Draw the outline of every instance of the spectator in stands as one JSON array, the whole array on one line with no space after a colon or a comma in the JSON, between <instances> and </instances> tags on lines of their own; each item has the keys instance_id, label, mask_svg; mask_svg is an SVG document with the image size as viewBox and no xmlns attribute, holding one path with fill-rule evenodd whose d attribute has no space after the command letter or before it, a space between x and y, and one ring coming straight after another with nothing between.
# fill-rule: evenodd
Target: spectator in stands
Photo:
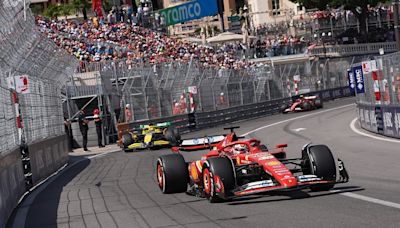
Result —
<instances>
[{"instance_id":1,"label":"spectator in stands","mask_svg":"<svg viewBox=\"0 0 400 228\"><path fill-rule=\"evenodd\" d=\"M82 136L82 144L84 151L89 151L87 147L87 141L88 129L88 125L89 121L87 119L85 115L85 111L83 110L81 110L79 115L78 118L79 125Z\"/></svg>"}]
</instances>

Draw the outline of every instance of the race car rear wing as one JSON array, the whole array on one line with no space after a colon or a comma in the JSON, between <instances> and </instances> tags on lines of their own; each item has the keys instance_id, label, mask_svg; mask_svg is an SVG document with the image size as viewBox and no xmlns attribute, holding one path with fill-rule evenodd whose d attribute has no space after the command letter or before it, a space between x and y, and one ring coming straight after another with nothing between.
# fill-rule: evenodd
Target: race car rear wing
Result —
<instances>
[{"instance_id":1,"label":"race car rear wing","mask_svg":"<svg viewBox=\"0 0 400 228\"><path fill-rule=\"evenodd\" d=\"M176 152L180 150L185 151L190 151L206 149L212 148L214 146L225 139L225 135L216 135L212 136L207 136L199 138L196 138L184 139L179 146L171 149L175 152Z\"/></svg>"}]
</instances>

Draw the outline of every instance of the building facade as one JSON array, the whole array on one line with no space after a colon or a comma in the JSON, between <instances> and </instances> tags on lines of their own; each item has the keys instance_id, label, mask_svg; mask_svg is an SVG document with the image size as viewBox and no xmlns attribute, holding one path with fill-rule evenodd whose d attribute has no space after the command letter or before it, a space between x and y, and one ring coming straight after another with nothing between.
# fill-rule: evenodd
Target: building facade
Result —
<instances>
[{"instance_id":1,"label":"building facade","mask_svg":"<svg viewBox=\"0 0 400 228\"><path fill-rule=\"evenodd\" d=\"M305 8L298 6L300 5L289 0L247 0L248 7L250 12L250 18L252 22L254 27L257 27L261 25L268 24L279 23L285 21L290 21L294 19L302 16L305 12Z\"/></svg>"}]
</instances>

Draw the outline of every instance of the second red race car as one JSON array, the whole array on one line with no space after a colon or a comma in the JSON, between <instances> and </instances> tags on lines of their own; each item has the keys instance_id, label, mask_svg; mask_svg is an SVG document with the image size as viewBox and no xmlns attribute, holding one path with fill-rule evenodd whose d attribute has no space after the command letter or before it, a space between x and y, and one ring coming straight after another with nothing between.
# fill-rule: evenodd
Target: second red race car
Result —
<instances>
[{"instance_id":1,"label":"second red race car","mask_svg":"<svg viewBox=\"0 0 400 228\"><path fill-rule=\"evenodd\" d=\"M336 162L330 149L325 145L317 145L309 144L304 146L301 152L301 158L287 159L284 149L287 145L282 143L270 151L256 139L240 139L233 131L198 161L186 162L182 154L177 153L160 156L157 161L156 169L158 185L163 193L177 193L186 192L192 195L206 198L211 202L217 202L237 197L270 191L295 190L306 188L316 191L325 191L333 188L334 184L348 182L349 177L343 163L339 158Z\"/></svg>"},{"instance_id":2,"label":"second red race car","mask_svg":"<svg viewBox=\"0 0 400 228\"><path fill-rule=\"evenodd\" d=\"M295 112L308 111L323 108L323 103L320 97L316 96L306 96L300 95L299 97L293 100L288 104L283 105L281 108L282 113L287 114L285 113Z\"/></svg>"}]
</instances>

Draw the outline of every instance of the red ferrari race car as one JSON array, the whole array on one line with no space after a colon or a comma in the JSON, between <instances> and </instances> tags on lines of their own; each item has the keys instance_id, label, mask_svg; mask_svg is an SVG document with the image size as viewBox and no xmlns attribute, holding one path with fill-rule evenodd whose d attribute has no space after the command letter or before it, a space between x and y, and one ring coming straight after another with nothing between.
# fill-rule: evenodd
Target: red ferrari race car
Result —
<instances>
[{"instance_id":1,"label":"red ferrari race car","mask_svg":"<svg viewBox=\"0 0 400 228\"><path fill-rule=\"evenodd\" d=\"M281 107L282 113L297 112L304 111L308 111L316 109L323 108L323 103L321 99L317 96L306 96L300 95L298 99L293 100L288 104L286 104Z\"/></svg>"},{"instance_id":2,"label":"red ferrari race car","mask_svg":"<svg viewBox=\"0 0 400 228\"><path fill-rule=\"evenodd\" d=\"M336 163L331 151L327 146L309 144L304 146L301 153L301 158L287 160L285 150L286 144L277 145L273 150L269 150L256 139L240 140L233 132L199 160L187 163L181 153L177 153L160 156L157 161L156 169L158 185L163 193L178 193L185 192L192 195L206 198L211 202L218 202L236 197L271 191L288 190L296 190L304 188L308 188L314 191L324 191L333 188L335 184L348 182L349 177L342 161L338 159ZM339 174L337 179L337 170Z\"/></svg>"}]
</instances>

